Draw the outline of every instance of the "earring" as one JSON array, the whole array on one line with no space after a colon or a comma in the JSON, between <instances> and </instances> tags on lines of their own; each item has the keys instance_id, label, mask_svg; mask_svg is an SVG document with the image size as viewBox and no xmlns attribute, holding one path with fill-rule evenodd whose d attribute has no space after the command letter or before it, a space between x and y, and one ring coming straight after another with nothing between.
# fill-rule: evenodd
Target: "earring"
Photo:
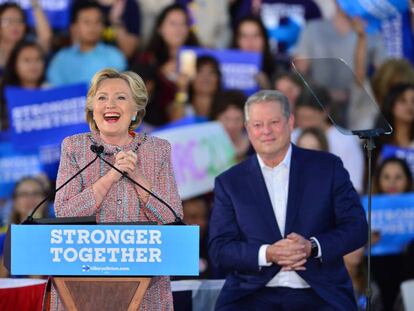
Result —
<instances>
[{"instance_id":1,"label":"earring","mask_svg":"<svg viewBox=\"0 0 414 311\"><path fill-rule=\"evenodd\" d=\"M137 120L137 116L135 114L133 117L132 115L131 121L134 122Z\"/></svg>"}]
</instances>

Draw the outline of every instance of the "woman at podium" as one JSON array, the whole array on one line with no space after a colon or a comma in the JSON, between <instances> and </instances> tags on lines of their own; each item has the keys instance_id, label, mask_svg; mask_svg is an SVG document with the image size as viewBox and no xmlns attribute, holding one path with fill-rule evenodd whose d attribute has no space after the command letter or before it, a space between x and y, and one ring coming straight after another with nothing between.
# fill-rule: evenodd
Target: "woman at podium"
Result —
<instances>
[{"instance_id":1,"label":"woman at podium","mask_svg":"<svg viewBox=\"0 0 414 311\"><path fill-rule=\"evenodd\" d=\"M183 214L181 202L173 174L171 160L171 146L167 141L141 133L133 132L143 120L148 99L147 92L143 80L133 72L121 72L111 69L105 69L95 74L87 95L86 118L92 132L75 135L65 138L62 144L61 158L57 178L57 188L97 156L91 149L98 150L104 159L168 203L180 218ZM57 217L70 217L95 215L98 223L110 222L117 223L144 221L151 221L161 224L173 222L175 218L165 205L133 183L100 158L57 193L55 201L55 212ZM140 310L173 310L172 294L169 277L153 277L141 303ZM54 288L51 295L51 310L62 310L63 306Z\"/></svg>"}]
</instances>

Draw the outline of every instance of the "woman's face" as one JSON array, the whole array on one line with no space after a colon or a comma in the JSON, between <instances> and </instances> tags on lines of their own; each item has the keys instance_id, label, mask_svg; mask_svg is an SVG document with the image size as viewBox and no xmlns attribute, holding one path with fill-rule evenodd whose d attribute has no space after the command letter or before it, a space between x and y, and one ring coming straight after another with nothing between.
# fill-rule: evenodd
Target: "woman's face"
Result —
<instances>
[{"instance_id":1,"label":"woman's face","mask_svg":"<svg viewBox=\"0 0 414 311\"><path fill-rule=\"evenodd\" d=\"M36 85L39 82L44 70L44 61L42 56L39 50L35 47L30 47L30 46L22 49L19 54L17 58L16 64L16 68L17 74L21 81L23 87L26 84L32 85L32 84Z\"/></svg>"},{"instance_id":2,"label":"woman's face","mask_svg":"<svg viewBox=\"0 0 414 311\"><path fill-rule=\"evenodd\" d=\"M394 162L388 162L384 167L379 177L379 186L382 193L389 194L394 194L401 193L405 192L407 186L408 180L402 168L398 163Z\"/></svg>"},{"instance_id":3,"label":"woman's face","mask_svg":"<svg viewBox=\"0 0 414 311\"><path fill-rule=\"evenodd\" d=\"M412 89L407 89L396 101L393 108L393 112L395 119L403 122L410 123L414 121L414 90Z\"/></svg>"},{"instance_id":4,"label":"woman's face","mask_svg":"<svg viewBox=\"0 0 414 311\"><path fill-rule=\"evenodd\" d=\"M259 26L254 22L246 21L239 26L239 32L236 44L240 50L254 52L263 52L265 44L265 42L260 30Z\"/></svg>"},{"instance_id":5,"label":"woman's face","mask_svg":"<svg viewBox=\"0 0 414 311\"><path fill-rule=\"evenodd\" d=\"M167 44L171 48L178 48L182 46L185 42L188 36L189 32L189 27L187 23L187 19L185 14L180 10L174 10L169 12L159 28L159 32Z\"/></svg>"},{"instance_id":6,"label":"woman's face","mask_svg":"<svg viewBox=\"0 0 414 311\"><path fill-rule=\"evenodd\" d=\"M122 79L115 78L113 79L107 79L101 82L93 99L93 117L99 130L101 137L122 138L128 136L128 131L132 118L137 114L137 109L133 99L132 93L127 82Z\"/></svg>"},{"instance_id":7,"label":"woman's face","mask_svg":"<svg viewBox=\"0 0 414 311\"><path fill-rule=\"evenodd\" d=\"M16 190L14 201L14 207L16 211L19 215L21 219L26 218L36 205L40 203L43 198L44 194L43 190L40 184L35 181L31 180L26 180L20 184Z\"/></svg>"},{"instance_id":8,"label":"woman's face","mask_svg":"<svg viewBox=\"0 0 414 311\"><path fill-rule=\"evenodd\" d=\"M226 131L230 137L232 141L235 141L243 133L244 127L244 120L243 111L239 109L234 106L229 106L226 110L219 115L217 119L223 126Z\"/></svg>"},{"instance_id":9,"label":"woman's face","mask_svg":"<svg viewBox=\"0 0 414 311\"><path fill-rule=\"evenodd\" d=\"M297 99L300 94L301 90L301 87L299 86L290 79L286 77L282 77L276 81L274 86L276 90L278 90L287 96L291 107L293 111L293 109L295 105Z\"/></svg>"},{"instance_id":10,"label":"woman's face","mask_svg":"<svg viewBox=\"0 0 414 311\"><path fill-rule=\"evenodd\" d=\"M206 63L198 69L194 78L193 85L194 93L199 94L212 95L218 90L218 86L219 78L216 71L214 65Z\"/></svg>"},{"instance_id":11,"label":"woman's face","mask_svg":"<svg viewBox=\"0 0 414 311\"><path fill-rule=\"evenodd\" d=\"M10 8L5 10L0 18L0 28L1 40L4 41L16 43L22 39L24 35L25 31L25 23L24 18L19 10L14 8Z\"/></svg>"},{"instance_id":12,"label":"woman's face","mask_svg":"<svg viewBox=\"0 0 414 311\"><path fill-rule=\"evenodd\" d=\"M302 148L321 151L323 149L317 138L313 135L309 133L308 133L301 136L300 137L297 142L297 146L298 146Z\"/></svg>"}]
</instances>

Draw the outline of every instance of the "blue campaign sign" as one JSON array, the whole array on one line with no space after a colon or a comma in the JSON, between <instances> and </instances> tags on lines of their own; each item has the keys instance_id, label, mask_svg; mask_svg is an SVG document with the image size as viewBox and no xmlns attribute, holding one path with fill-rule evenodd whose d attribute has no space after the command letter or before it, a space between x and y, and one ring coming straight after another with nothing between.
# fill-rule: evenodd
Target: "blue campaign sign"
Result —
<instances>
[{"instance_id":1,"label":"blue campaign sign","mask_svg":"<svg viewBox=\"0 0 414 311\"><path fill-rule=\"evenodd\" d=\"M390 157L395 157L403 159L407 162L410 168L413 175L414 175L414 148L402 148L397 146L391 145L384 145L381 151L381 157L382 159L386 159Z\"/></svg>"},{"instance_id":2,"label":"blue campaign sign","mask_svg":"<svg viewBox=\"0 0 414 311\"><path fill-rule=\"evenodd\" d=\"M256 78L256 76L261 70L262 57L260 53L226 49L210 49L185 47L180 50L178 58L178 65L180 71L190 63L194 63L194 58L205 55L213 57L219 62L221 71L223 78L223 87L226 89L238 89L243 91L248 95L256 92L259 88Z\"/></svg>"},{"instance_id":3,"label":"blue campaign sign","mask_svg":"<svg viewBox=\"0 0 414 311\"><path fill-rule=\"evenodd\" d=\"M408 10L408 2L410 1L404 0L338 0L338 3L344 12L348 15L352 17L358 16L362 18L367 24L366 28L367 32L372 32L379 31L381 27L381 23L386 20L396 16L400 13Z\"/></svg>"},{"instance_id":4,"label":"blue campaign sign","mask_svg":"<svg viewBox=\"0 0 414 311\"><path fill-rule=\"evenodd\" d=\"M32 176L38 174L42 171L42 165L38 153L35 151L22 151L16 150L12 144L8 142L0 142L0 198L7 198L11 196L14 185L17 181L26 176Z\"/></svg>"},{"instance_id":5,"label":"blue campaign sign","mask_svg":"<svg viewBox=\"0 0 414 311\"><path fill-rule=\"evenodd\" d=\"M90 131L85 119L85 109L87 89L87 84L77 84L73 85L46 89L29 90L13 87L7 87L5 91L6 100L9 106L9 118L11 126L10 140L17 148L37 148L41 146L56 145L60 145L61 141L67 136L83 132Z\"/></svg>"},{"instance_id":6,"label":"blue campaign sign","mask_svg":"<svg viewBox=\"0 0 414 311\"><path fill-rule=\"evenodd\" d=\"M199 226L149 226L125 225L12 225L11 232L11 275L61 275L84 276L147 276L178 275L199 275Z\"/></svg>"},{"instance_id":7,"label":"blue campaign sign","mask_svg":"<svg viewBox=\"0 0 414 311\"><path fill-rule=\"evenodd\" d=\"M50 24L53 28L58 29L66 30L69 25L70 9L73 0L38 0L39 4L43 10ZM18 3L23 9L26 13L27 21L30 27L34 27L35 21L31 4L31 1L25 0L14 0L13 2ZM0 0L0 3L9 2L11 0Z\"/></svg>"},{"instance_id":8,"label":"blue campaign sign","mask_svg":"<svg viewBox=\"0 0 414 311\"><path fill-rule=\"evenodd\" d=\"M376 195L372 197L372 230L378 231L380 234L380 240L372 247L372 255L382 255L397 254L402 252L404 248L410 241L414 239L414 193L408 193L410 194L390 195ZM361 199L366 211L367 207L367 198L366 196Z\"/></svg>"}]
</instances>

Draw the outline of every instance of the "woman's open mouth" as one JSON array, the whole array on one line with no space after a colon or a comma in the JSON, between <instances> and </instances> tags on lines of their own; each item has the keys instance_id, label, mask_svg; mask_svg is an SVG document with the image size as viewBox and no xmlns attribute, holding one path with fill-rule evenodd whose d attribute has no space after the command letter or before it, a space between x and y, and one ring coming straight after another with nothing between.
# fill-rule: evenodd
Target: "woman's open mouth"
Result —
<instances>
[{"instance_id":1,"label":"woman's open mouth","mask_svg":"<svg viewBox=\"0 0 414 311\"><path fill-rule=\"evenodd\" d=\"M112 113L105 113L104 116L104 120L109 123L116 123L120 118L120 114L118 113L114 113L110 112Z\"/></svg>"}]
</instances>

